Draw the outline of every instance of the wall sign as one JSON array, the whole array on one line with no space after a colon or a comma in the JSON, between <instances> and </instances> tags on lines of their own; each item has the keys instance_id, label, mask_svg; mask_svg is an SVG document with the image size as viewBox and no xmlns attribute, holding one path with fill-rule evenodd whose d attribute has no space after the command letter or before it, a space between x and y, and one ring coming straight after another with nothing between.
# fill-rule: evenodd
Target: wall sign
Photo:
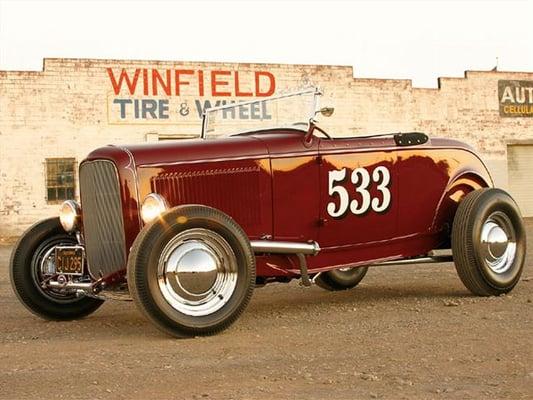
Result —
<instances>
[{"instance_id":1,"label":"wall sign","mask_svg":"<svg viewBox=\"0 0 533 400\"><path fill-rule=\"evenodd\" d=\"M259 99L274 95L276 88L276 78L271 72L262 70L258 71L185 69L169 69L145 68L127 69L105 68L109 83L108 98L108 123L160 123L175 124L184 123L189 124L198 123L205 108L258 98ZM269 111L258 103L232 109L222 115L223 119L253 119L262 120L271 118Z\"/></svg>"},{"instance_id":2,"label":"wall sign","mask_svg":"<svg viewBox=\"0 0 533 400\"><path fill-rule=\"evenodd\" d=\"M511 80L498 80L498 87L499 109L501 117L533 117L533 81Z\"/></svg>"}]
</instances>

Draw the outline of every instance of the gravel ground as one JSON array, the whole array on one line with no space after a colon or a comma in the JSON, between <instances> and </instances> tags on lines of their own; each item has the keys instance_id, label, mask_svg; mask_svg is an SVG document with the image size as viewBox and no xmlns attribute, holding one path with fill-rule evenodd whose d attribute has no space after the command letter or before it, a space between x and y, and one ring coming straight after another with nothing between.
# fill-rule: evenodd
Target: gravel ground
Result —
<instances>
[{"instance_id":1,"label":"gravel ground","mask_svg":"<svg viewBox=\"0 0 533 400\"><path fill-rule=\"evenodd\" d=\"M351 291L331 293L316 287L304 288L295 283L270 285L256 290L250 306L234 327L215 337L176 340L165 336L144 319L131 302L109 302L89 318L72 322L45 322L31 315L16 299L10 287L8 269L10 246L2 245L0 249L0 399L104 398L109 399L255 399L259 398L308 399L533 399L533 250L529 252L522 280L510 295L487 298L472 297L461 284L452 264L384 267L371 269L359 287ZM533 219L527 222L529 237L533 239Z\"/></svg>"}]
</instances>

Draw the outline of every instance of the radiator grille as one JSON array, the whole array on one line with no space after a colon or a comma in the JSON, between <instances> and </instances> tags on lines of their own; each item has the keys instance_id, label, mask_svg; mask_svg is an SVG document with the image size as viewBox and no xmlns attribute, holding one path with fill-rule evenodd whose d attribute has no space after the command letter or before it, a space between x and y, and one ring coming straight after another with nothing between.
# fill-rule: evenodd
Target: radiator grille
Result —
<instances>
[{"instance_id":1,"label":"radiator grille","mask_svg":"<svg viewBox=\"0 0 533 400\"><path fill-rule=\"evenodd\" d=\"M103 160L82 163L80 170L80 180L81 202L87 260L90 274L97 279L101 274L106 275L122 269L126 267L125 254L125 246L124 227L119 187L118 176L115 166L112 162Z\"/></svg>"}]
</instances>

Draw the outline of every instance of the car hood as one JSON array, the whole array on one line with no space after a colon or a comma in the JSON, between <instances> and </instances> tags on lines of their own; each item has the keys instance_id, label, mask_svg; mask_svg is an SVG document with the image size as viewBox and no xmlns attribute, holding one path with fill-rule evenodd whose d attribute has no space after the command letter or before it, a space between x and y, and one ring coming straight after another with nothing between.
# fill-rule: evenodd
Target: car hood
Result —
<instances>
[{"instance_id":1,"label":"car hood","mask_svg":"<svg viewBox=\"0 0 533 400\"><path fill-rule=\"evenodd\" d=\"M136 167L151 165L158 165L179 162L197 162L238 157L247 158L258 157L256 158L268 157L268 151L263 142L252 136L244 136L240 137L232 137L213 140L187 139L136 145L110 145L96 149L87 156L87 160L102 159L109 159L116 162L127 154Z\"/></svg>"}]
</instances>

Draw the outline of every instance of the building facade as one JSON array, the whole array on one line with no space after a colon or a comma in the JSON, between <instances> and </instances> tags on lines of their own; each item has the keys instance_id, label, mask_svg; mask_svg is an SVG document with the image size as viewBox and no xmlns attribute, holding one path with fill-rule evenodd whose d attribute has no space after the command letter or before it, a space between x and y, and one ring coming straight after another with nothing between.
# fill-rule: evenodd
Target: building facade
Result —
<instances>
[{"instance_id":1,"label":"building facade","mask_svg":"<svg viewBox=\"0 0 533 400\"><path fill-rule=\"evenodd\" d=\"M414 88L410 80L356 79L350 66L256 64L69 59L45 59L42 72L0 71L0 236L16 236L37 220L57 214L59 204L66 198L79 198L77 166L92 149L108 144L138 143L198 136L201 128L201 113L206 107L270 96L318 85L324 92L322 103L335 105L335 115L323 124L335 136L351 136L375 133L421 131L430 135L457 138L470 144L479 152L492 173L496 186L509 190L516 199L525 216L533 216L533 99L533 72L467 71L463 78L439 78L437 89ZM229 115L237 123L274 116L252 107Z\"/></svg>"}]
</instances>

